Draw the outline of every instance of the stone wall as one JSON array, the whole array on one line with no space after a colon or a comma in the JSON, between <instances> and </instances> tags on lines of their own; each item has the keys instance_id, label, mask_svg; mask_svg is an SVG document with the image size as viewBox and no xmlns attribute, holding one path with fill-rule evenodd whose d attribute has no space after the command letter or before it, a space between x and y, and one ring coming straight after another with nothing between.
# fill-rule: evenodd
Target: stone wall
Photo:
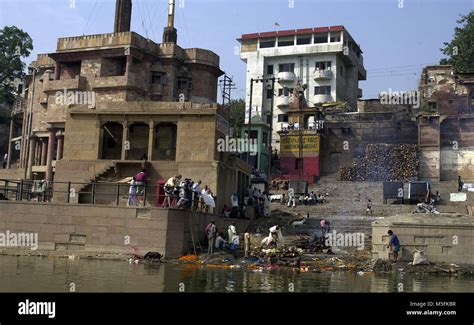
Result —
<instances>
[{"instance_id":1,"label":"stone wall","mask_svg":"<svg viewBox=\"0 0 474 325\"><path fill-rule=\"evenodd\" d=\"M188 252L193 251L193 240L198 247L198 241L204 239L204 229L211 219L215 219L218 229L225 230L232 221L236 221L238 233L244 232L248 225L248 221L240 220L222 219L212 214L192 213L188 211L171 209L145 209L65 204L48 204L1 201L0 214L0 232L18 232L38 233L38 239L39 243L37 253L53 254L97 255L105 256L109 254L116 255L144 254L149 251L157 251L169 258L176 258ZM0 247L5 252L15 252L19 251L28 252L31 248Z\"/></svg>"},{"instance_id":2,"label":"stone wall","mask_svg":"<svg viewBox=\"0 0 474 325\"><path fill-rule=\"evenodd\" d=\"M411 256L414 249L423 250L427 255L431 262L440 262L470 264L474 264L474 255L472 254L474 245L474 217L465 215L450 215L446 214L438 215L433 215L422 214L416 215L396 216L372 223L372 258L377 258L388 259L389 251L387 247L389 239L387 232L390 229L397 235L404 250Z\"/></svg>"}]
</instances>

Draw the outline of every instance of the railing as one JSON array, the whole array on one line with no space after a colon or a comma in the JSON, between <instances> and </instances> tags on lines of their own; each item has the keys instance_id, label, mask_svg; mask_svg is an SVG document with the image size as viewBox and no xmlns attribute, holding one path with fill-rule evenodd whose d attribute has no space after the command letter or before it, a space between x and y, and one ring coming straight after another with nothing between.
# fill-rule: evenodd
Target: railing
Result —
<instances>
[{"instance_id":1,"label":"railing","mask_svg":"<svg viewBox=\"0 0 474 325\"><path fill-rule=\"evenodd\" d=\"M23 99L17 99L19 100L15 100L11 110L11 114L12 116L22 113L26 110L26 101Z\"/></svg>"},{"instance_id":2,"label":"railing","mask_svg":"<svg viewBox=\"0 0 474 325\"><path fill-rule=\"evenodd\" d=\"M163 185L150 185L145 183L137 186L136 194L133 197L129 192L130 186L128 183L96 182L87 183L83 182L58 182L60 181L49 182L41 180L18 180L0 179L0 194L4 195L1 199L20 201L31 201L51 203L54 197L54 203L70 203L100 205L131 206L152 206L161 207L165 197L164 190L157 191L158 188L163 188ZM195 200L194 193L190 193L193 195L184 208L208 212L213 212L212 209L205 205L202 199ZM170 197L171 204L170 207L177 208L177 204L179 200L178 194ZM77 193L75 189L86 188ZM134 197L138 200L132 203Z\"/></svg>"}]
</instances>

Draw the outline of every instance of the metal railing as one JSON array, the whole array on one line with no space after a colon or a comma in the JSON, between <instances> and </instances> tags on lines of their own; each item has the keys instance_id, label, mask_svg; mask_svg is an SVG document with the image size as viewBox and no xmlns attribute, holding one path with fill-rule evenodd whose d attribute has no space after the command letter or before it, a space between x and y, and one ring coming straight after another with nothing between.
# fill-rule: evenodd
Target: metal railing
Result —
<instances>
[{"instance_id":1,"label":"metal railing","mask_svg":"<svg viewBox=\"0 0 474 325\"><path fill-rule=\"evenodd\" d=\"M54 198L54 203L70 203L100 205L131 206L150 206L161 207L165 197L164 190L158 191L158 188L163 188L163 185L151 185L145 183L137 186L135 195L130 194L130 186L128 183L110 182L67 182L53 181L49 182L42 180L18 180L0 179L0 191L6 200L25 201L33 201L51 203ZM206 206L201 199L195 200L194 193L190 193L193 195L190 201L185 208L213 213L212 208ZM171 203L170 207L176 208L180 197L173 194L170 198ZM134 195L138 201L130 202ZM137 205L130 203L139 203Z\"/></svg>"}]
</instances>

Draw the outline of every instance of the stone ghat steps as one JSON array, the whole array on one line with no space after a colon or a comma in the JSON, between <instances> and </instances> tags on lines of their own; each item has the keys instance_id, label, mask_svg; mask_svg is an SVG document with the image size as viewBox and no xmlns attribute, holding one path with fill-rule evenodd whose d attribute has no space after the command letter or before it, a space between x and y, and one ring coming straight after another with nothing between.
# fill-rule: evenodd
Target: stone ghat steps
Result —
<instances>
[{"instance_id":1,"label":"stone ghat steps","mask_svg":"<svg viewBox=\"0 0 474 325\"><path fill-rule=\"evenodd\" d=\"M56 234L55 236L54 249L64 251L76 251L85 250L85 247L87 239L87 235L79 234L65 233L63 234Z\"/></svg>"}]
</instances>

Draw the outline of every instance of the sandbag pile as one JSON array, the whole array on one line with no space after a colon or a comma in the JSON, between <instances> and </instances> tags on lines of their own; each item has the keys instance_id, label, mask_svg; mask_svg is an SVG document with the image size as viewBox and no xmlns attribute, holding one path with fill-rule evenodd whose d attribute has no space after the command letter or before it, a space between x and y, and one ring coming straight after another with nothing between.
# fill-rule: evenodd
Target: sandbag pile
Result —
<instances>
[{"instance_id":1,"label":"sandbag pile","mask_svg":"<svg viewBox=\"0 0 474 325\"><path fill-rule=\"evenodd\" d=\"M366 150L366 157L354 159L351 166L342 167L340 170L340 177L342 181L413 181L418 179L419 160L417 153L417 145L409 144L396 145L382 144L368 144Z\"/></svg>"}]
</instances>

